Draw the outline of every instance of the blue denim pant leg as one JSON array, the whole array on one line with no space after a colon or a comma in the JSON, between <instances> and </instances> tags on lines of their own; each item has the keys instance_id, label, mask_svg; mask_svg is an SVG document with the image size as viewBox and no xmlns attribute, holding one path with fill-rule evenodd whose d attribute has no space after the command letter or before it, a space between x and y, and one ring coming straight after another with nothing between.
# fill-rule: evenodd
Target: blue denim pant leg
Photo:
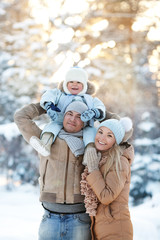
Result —
<instances>
[{"instance_id":1,"label":"blue denim pant leg","mask_svg":"<svg viewBox=\"0 0 160 240\"><path fill-rule=\"evenodd\" d=\"M60 214L53 214L45 210L45 212L39 228L39 240L90 240L91 238L90 225L91 223L90 218L87 213L77 214L64 214L66 215Z\"/></svg>"},{"instance_id":2,"label":"blue denim pant leg","mask_svg":"<svg viewBox=\"0 0 160 240\"><path fill-rule=\"evenodd\" d=\"M67 240L71 239L72 240L91 240L91 229L90 231L91 221L89 215L85 213L80 213L82 214L76 214L70 215L72 218L71 223L70 221L68 225L69 227L68 229Z\"/></svg>"}]
</instances>

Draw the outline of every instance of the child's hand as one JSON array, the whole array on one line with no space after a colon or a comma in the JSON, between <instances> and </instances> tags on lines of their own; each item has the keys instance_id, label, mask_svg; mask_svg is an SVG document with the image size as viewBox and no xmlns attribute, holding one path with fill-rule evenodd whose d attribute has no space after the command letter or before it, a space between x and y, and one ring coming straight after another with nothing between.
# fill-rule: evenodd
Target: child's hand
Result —
<instances>
[{"instance_id":1,"label":"child's hand","mask_svg":"<svg viewBox=\"0 0 160 240\"><path fill-rule=\"evenodd\" d=\"M84 122L86 122L92 119L93 118L94 118L98 119L100 116L100 111L98 109L94 108L93 109L87 110L81 114L81 120Z\"/></svg>"},{"instance_id":2,"label":"child's hand","mask_svg":"<svg viewBox=\"0 0 160 240\"><path fill-rule=\"evenodd\" d=\"M45 109L47 110L51 109L57 112L61 112L62 111L51 102L46 102L45 105Z\"/></svg>"},{"instance_id":3,"label":"child's hand","mask_svg":"<svg viewBox=\"0 0 160 240\"><path fill-rule=\"evenodd\" d=\"M50 108L47 110L47 113L50 117L52 121L55 121L61 124L63 123L64 115L63 113L58 113Z\"/></svg>"},{"instance_id":4,"label":"child's hand","mask_svg":"<svg viewBox=\"0 0 160 240\"><path fill-rule=\"evenodd\" d=\"M50 117L52 120L52 121L56 121L58 117L58 116L57 112L53 110L50 108L47 110L47 113Z\"/></svg>"}]
</instances>

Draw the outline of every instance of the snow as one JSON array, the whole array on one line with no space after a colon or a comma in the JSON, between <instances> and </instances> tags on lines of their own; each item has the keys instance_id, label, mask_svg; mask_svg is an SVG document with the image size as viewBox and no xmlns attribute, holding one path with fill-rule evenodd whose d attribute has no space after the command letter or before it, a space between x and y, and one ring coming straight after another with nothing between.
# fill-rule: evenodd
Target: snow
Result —
<instances>
[{"instance_id":1,"label":"snow","mask_svg":"<svg viewBox=\"0 0 160 240\"><path fill-rule=\"evenodd\" d=\"M16 75L18 75L19 78L22 79L26 76L25 75L26 70L23 68L16 68L12 67L14 68L8 68L7 70L3 71L2 75L2 79L0 80L4 83L7 82L9 78L11 78Z\"/></svg>"},{"instance_id":2,"label":"snow","mask_svg":"<svg viewBox=\"0 0 160 240\"><path fill-rule=\"evenodd\" d=\"M7 140L10 141L15 137L19 135L20 135L18 128L14 122L10 122L12 123L2 124L0 124L0 135L4 135Z\"/></svg>"},{"instance_id":3,"label":"snow","mask_svg":"<svg viewBox=\"0 0 160 240\"><path fill-rule=\"evenodd\" d=\"M138 127L139 128L144 131L146 132L150 132L152 128L156 127L156 124L152 122L143 122L139 124Z\"/></svg>"},{"instance_id":4,"label":"snow","mask_svg":"<svg viewBox=\"0 0 160 240\"><path fill-rule=\"evenodd\" d=\"M26 19L25 21L21 22L14 23L13 26L14 29L19 29L24 31L25 30L29 28L27 27L34 27L35 25L35 21L31 19Z\"/></svg>"},{"instance_id":5,"label":"snow","mask_svg":"<svg viewBox=\"0 0 160 240\"><path fill-rule=\"evenodd\" d=\"M153 200L149 200L145 203L136 207L131 208L131 213L133 224L134 231L135 233L134 240L144 240L142 239L149 240L156 240L160 239L160 215L158 214L160 211L160 204L159 197L160 199L160 194L156 194L152 199Z\"/></svg>"},{"instance_id":6,"label":"snow","mask_svg":"<svg viewBox=\"0 0 160 240\"><path fill-rule=\"evenodd\" d=\"M0 8L0 15L5 15L6 13L6 11L4 9Z\"/></svg>"},{"instance_id":7,"label":"snow","mask_svg":"<svg viewBox=\"0 0 160 240\"><path fill-rule=\"evenodd\" d=\"M141 139L137 139L134 141L134 145L139 146L144 146L159 145L160 143L160 138L154 139L147 138L143 138Z\"/></svg>"},{"instance_id":8,"label":"snow","mask_svg":"<svg viewBox=\"0 0 160 240\"><path fill-rule=\"evenodd\" d=\"M0 223L1 221L0 230L0 239L5 240L33 240L37 239L38 228L39 226L42 214L43 211L38 199L38 195L35 190L31 187L26 186L28 187L21 188L14 191L7 191L3 190L1 191L0 208Z\"/></svg>"},{"instance_id":9,"label":"snow","mask_svg":"<svg viewBox=\"0 0 160 240\"><path fill-rule=\"evenodd\" d=\"M1 188L0 209L0 239L5 240L33 240L38 239L38 230L41 219L43 214L43 210L40 202L39 201L39 189L29 185L25 185L16 188L12 191L7 191L3 188ZM160 211L160 194L155 194L153 198L148 200L143 204L136 207L130 207L131 217L133 225L134 233L134 240L156 240L160 239L160 214L158 214Z\"/></svg>"}]
</instances>

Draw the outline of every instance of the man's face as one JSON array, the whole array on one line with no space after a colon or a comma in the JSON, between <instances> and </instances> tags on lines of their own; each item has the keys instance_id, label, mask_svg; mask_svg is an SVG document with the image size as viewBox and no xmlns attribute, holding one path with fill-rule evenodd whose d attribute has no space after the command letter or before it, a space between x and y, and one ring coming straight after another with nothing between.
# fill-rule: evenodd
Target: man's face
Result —
<instances>
[{"instance_id":1,"label":"man's face","mask_svg":"<svg viewBox=\"0 0 160 240\"><path fill-rule=\"evenodd\" d=\"M69 111L65 114L63 122L64 129L66 132L73 133L79 132L84 126L84 124L80 117L81 115L80 113L73 111Z\"/></svg>"}]
</instances>

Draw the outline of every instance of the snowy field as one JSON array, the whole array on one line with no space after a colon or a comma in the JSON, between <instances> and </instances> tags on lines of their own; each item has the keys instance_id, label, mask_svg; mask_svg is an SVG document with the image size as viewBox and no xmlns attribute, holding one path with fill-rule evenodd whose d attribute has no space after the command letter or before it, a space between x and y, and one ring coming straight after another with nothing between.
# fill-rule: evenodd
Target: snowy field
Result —
<instances>
[{"instance_id":1,"label":"snowy field","mask_svg":"<svg viewBox=\"0 0 160 240\"><path fill-rule=\"evenodd\" d=\"M42 215L43 214L43 210L39 201L39 190L28 185L18 188L13 191L7 191L1 188L0 193L0 240L38 240L37 234ZM130 207L134 231L134 240L160 240L160 194L158 194L151 200L149 200L144 204L137 207Z\"/></svg>"}]
</instances>

